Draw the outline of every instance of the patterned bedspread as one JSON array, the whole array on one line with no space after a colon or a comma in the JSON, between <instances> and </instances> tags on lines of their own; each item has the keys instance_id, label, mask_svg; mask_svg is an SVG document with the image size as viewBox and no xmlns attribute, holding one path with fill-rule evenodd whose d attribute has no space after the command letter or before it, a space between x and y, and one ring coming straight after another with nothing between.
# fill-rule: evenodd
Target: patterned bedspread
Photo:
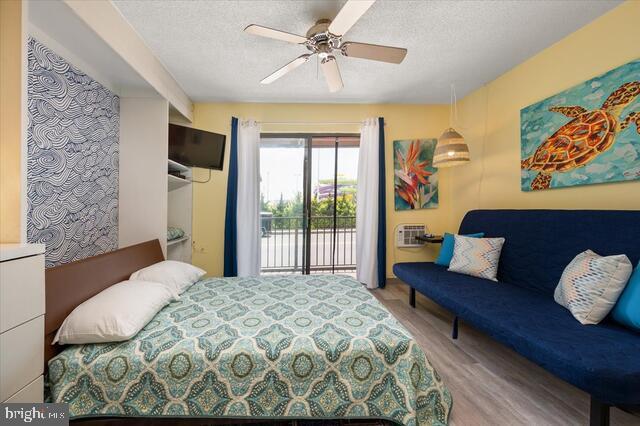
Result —
<instances>
[{"instance_id":1,"label":"patterned bedspread","mask_svg":"<svg viewBox=\"0 0 640 426\"><path fill-rule=\"evenodd\" d=\"M49 362L48 385L52 402L69 402L71 417L104 415L127 416L183 416L281 418L382 418L406 425L447 424L452 402L450 394L414 339L367 290L353 279L342 276L272 276L257 278L227 278L205 279L195 284L176 301L167 306L135 337L125 343L71 345Z\"/></svg>"}]
</instances>

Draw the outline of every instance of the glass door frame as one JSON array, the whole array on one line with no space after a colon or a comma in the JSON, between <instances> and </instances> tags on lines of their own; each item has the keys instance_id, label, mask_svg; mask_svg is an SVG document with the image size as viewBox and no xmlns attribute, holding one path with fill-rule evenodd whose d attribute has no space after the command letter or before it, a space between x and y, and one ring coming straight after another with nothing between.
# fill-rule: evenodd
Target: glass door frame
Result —
<instances>
[{"instance_id":1,"label":"glass door frame","mask_svg":"<svg viewBox=\"0 0 640 426\"><path fill-rule=\"evenodd\" d=\"M320 132L304 133L296 132L292 133L274 132L264 132L260 134L260 139L287 139L287 138L304 140L304 144L303 185L303 240L304 252L302 268L302 275L311 275L311 203L312 199L311 194L312 151L313 147L312 143L314 138L335 138L334 149L334 182L333 221L332 238L334 239L332 257L332 273L335 273L335 262L334 253L336 250L337 226L337 179L339 138L360 137L360 133L343 133Z\"/></svg>"}]
</instances>

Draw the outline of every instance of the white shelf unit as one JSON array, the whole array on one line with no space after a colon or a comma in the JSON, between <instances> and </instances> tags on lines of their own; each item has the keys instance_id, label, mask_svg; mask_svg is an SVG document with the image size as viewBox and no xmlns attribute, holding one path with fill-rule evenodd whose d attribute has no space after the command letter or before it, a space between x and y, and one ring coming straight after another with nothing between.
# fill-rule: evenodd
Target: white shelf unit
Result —
<instances>
[{"instance_id":1,"label":"white shelf unit","mask_svg":"<svg viewBox=\"0 0 640 426\"><path fill-rule=\"evenodd\" d=\"M177 162L170 159L168 159L168 170L172 171L189 172L190 172L190 168Z\"/></svg>"},{"instance_id":2,"label":"white shelf unit","mask_svg":"<svg viewBox=\"0 0 640 426\"><path fill-rule=\"evenodd\" d=\"M192 213L193 199L192 184L191 180L192 176L192 172L191 168L169 159L168 162L168 172L179 172L184 178L178 177L171 174L167 174L168 199L167 200L167 226L174 227L182 229L185 233L183 237L169 241L167 241L167 259L172 260L176 260L191 263L192 257Z\"/></svg>"},{"instance_id":3,"label":"white shelf unit","mask_svg":"<svg viewBox=\"0 0 640 426\"><path fill-rule=\"evenodd\" d=\"M171 191L180 188L184 186L191 185L191 182L186 179L183 179L173 175L167 174L168 180L168 190Z\"/></svg>"},{"instance_id":4,"label":"white shelf unit","mask_svg":"<svg viewBox=\"0 0 640 426\"><path fill-rule=\"evenodd\" d=\"M169 247L186 241L190 239L190 235L185 235L185 236L175 239L167 241L167 246Z\"/></svg>"}]
</instances>

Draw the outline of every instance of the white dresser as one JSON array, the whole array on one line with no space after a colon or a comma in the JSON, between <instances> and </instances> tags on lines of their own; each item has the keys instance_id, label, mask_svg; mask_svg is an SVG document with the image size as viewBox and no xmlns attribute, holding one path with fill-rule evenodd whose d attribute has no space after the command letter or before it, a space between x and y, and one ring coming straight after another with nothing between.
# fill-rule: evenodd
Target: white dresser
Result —
<instances>
[{"instance_id":1,"label":"white dresser","mask_svg":"<svg viewBox=\"0 0 640 426\"><path fill-rule=\"evenodd\" d=\"M43 402L44 339L45 281L44 244L0 244L0 402Z\"/></svg>"}]
</instances>

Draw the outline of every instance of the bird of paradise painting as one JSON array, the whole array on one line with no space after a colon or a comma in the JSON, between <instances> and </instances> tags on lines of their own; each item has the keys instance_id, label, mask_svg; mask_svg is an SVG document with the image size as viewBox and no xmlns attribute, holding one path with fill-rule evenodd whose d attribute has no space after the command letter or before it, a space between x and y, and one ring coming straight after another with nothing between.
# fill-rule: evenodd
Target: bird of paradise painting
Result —
<instances>
[{"instance_id":1,"label":"bird of paradise painting","mask_svg":"<svg viewBox=\"0 0 640 426\"><path fill-rule=\"evenodd\" d=\"M437 169L432 166L437 139L419 139L417 140L398 140L393 142L394 154L394 188L395 210L403 210L433 208L438 207L438 184Z\"/></svg>"}]
</instances>

